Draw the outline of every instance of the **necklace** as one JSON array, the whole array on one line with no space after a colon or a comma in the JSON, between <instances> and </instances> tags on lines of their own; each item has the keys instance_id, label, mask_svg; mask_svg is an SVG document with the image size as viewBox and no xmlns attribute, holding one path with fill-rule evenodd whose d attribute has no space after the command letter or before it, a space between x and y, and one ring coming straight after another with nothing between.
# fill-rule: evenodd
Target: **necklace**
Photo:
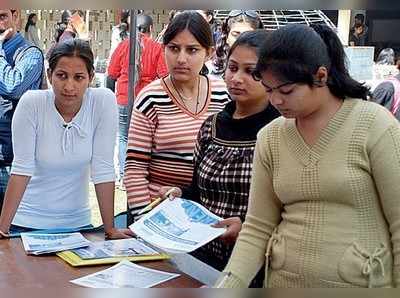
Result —
<instances>
[{"instance_id":1,"label":"necklace","mask_svg":"<svg viewBox=\"0 0 400 298\"><path fill-rule=\"evenodd\" d=\"M181 94L176 86L172 77L170 77L170 79L171 83L179 97L180 100L188 111L190 111L189 107L186 105L186 101L188 101L192 100L193 97L186 97ZM196 115L198 111L198 107L200 103L199 101L200 89L200 78L198 78L197 91L196 104L195 109L195 113Z\"/></svg>"}]
</instances>

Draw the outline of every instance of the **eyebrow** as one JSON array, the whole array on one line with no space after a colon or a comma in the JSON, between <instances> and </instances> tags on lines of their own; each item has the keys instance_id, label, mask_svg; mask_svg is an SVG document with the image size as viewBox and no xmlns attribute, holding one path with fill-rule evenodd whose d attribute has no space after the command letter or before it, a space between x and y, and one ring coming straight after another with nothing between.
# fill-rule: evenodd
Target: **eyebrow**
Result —
<instances>
[{"instance_id":1,"label":"eyebrow","mask_svg":"<svg viewBox=\"0 0 400 298\"><path fill-rule=\"evenodd\" d=\"M239 63L241 62L234 60L236 59L230 58L229 57L228 63L231 62L233 62L237 64L242 64L246 66L254 66L258 63L257 62L247 63Z\"/></svg>"},{"instance_id":2,"label":"eyebrow","mask_svg":"<svg viewBox=\"0 0 400 298\"><path fill-rule=\"evenodd\" d=\"M55 72L59 72L68 73L68 71L61 69L56 69ZM75 75L82 74L86 74L86 72L79 72L75 73Z\"/></svg>"},{"instance_id":3,"label":"eyebrow","mask_svg":"<svg viewBox=\"0 0 400 298\"><path fill-rule=\"evenodd\" d=\"M267 85L264 83L262 84L266 87L271 89L272 90L281 89L279 88L284 87L288 85L294 84L296 83L292 82L288 81L290 82L286 82L274 87L271 87Z\"/></svg>"},{"instance_id":4,"label":"eyebrow","mask_svg":"<svg viewBox=\"0 0 400 298\"><path fill-rule=\"evenodd\" d=\"M186 47L201 47L201 45L199 44L188 44L190 45L186 45ZM168 43L175 46L180 46L182 45L172 42Z\"/></svg>"}]
</instances>

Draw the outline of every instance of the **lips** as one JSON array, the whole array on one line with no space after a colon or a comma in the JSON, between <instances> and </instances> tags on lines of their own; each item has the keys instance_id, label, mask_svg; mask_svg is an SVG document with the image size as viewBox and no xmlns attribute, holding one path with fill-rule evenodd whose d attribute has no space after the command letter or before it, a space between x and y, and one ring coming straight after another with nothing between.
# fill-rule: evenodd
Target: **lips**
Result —
<instances>
[{"instance_id":1,"label":"lips","mask_svg":"<svg viewBox=\"0 0 400 298\"><path fill-rule=\"evenodd\" d=\"M178 67L173 69L175 70L173 71L180 73L186 73L190 71L190 70L191 69L182 67Z\"/></svg>"},{"instance_id":2,"label":"lips","mask_svg":"<svg viewBox=\"0 0 400 298\"><path fill-rule=\"evenodd\" d=\"M278 107L278 111L283 115L291 114L291 111L287 109L279 109Z\"/></svg>"},{"instance_id":3,"label":"lips","mask_svg":"<svg viewBox=\"0 0 400 298\"><path fill-rule=\"evenodd\" d=\"M76 95L72 95L62 94L63 97L68 98L76 98Z\"/></svg>"},{"instance_id":4,"label":"lips","mask_svg":"<svg viewBox=\"0 0 400 298\"><path fill-rule=\"evenodd\" d=\"M229 88L228 90L230 94L235 95L241 95L247 92L246 91L245 89L235 88Z\"/></svg>"}]
</instances>

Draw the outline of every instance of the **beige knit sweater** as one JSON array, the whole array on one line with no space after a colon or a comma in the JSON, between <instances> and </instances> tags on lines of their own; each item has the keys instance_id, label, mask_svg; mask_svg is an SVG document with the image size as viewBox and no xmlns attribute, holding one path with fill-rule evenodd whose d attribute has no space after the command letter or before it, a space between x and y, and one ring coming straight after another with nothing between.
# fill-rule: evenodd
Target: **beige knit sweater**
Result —
<instances>
[{"instance_id":1,"label":"beige knit sweater","mask_svg":"<svg viewBox=\"0 0 400 298\"><path fill-rule=\"evenodd\" d=\"M306 144L297 130L294 119L278 118L259 132L254 161L248 214L229 263L217 283L216 287L246 287L267 258L268 265L265 287L390 287L400 285L400 124L384 108L374 103L353 99L346 99L340 109L322 132L316 144L311 147Z\"/></svg>"}]
</instances>

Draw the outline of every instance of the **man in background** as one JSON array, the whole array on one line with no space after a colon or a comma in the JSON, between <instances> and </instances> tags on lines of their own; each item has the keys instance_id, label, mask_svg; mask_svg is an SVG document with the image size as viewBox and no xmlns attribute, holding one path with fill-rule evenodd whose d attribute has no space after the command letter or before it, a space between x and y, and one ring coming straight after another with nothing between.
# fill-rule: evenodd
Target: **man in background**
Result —
<instances>
[{"instance_id":1,"label":"man in background","mask_svg":"<svg viewBox=\"0 0 400 298\"><path fill-rule=\"evenodd\" d=\"M43 55L39 48L31 45L21 34L17 32L17 25L19 18L19 13L15 10L0 10L0 208L2 205L9 177L10 168L13 158L11 131L11 125L12 117L18 102L22 95L28 90L39 89L41 84L43 71Z\"/></svg>"},{"instance_id":2,"label":"man in background","mask_svg":"<svg viewBox=\"0 0 400 298\"><path fill-rule=\"evenodd\" d=\"M351 46L365 46L366 44L367 35L368 31L368 27L365 24L365 18L363 14L356 14L355 19L354 26L350 29L349 44Z\"/></svg>"}]
</instances>

